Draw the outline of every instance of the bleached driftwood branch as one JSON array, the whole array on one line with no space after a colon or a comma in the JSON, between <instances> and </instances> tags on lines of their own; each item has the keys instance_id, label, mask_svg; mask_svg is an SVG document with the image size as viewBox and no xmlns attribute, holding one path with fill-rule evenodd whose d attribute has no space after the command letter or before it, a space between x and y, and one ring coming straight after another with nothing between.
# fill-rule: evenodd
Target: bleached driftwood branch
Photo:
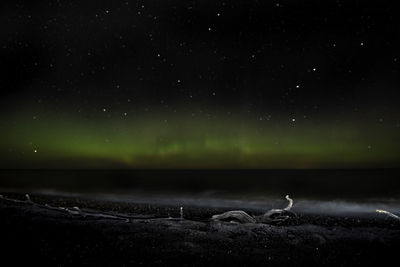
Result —
<instances>
[{"instance_id":1,"label":"bleached driftwood branch","mask_svg":"<svg viewBox=\"0 0 400 267\"><path fill-rule=\"evenodd\" d=\"M121 214L114 214L85 209L84 211L78 207L67 208L65 207L57 207L46 204L40 204L32 201L29 195L27 194L25 195L26 199L24 200L20 200L16 199L8 198L0 194L0 199L10 202L18 203L23 204L30 205L44 209L56 211L64 213L69 215L76 216L80 216L85 218L88 217L100 219L107 219L120 220L124 221L129 222L134 219L153 219L157 217L145 216L136 216Z\"/></svg>"},{"instance_id":2,"label":"bleached driftwood branch","mask_svg":"<svg viewBox=\"0 0 400 267\"><path fill-rule=\"evenodd\" d=\"M390 212L383 210L377 209L376 212L385 214L395 219L400 220L400 217Z\"/></svg>"},{"instance_id":3,"label":"bleached driftwood branch","mask_svg":"<svg viewBox=\"0 0 400 267\"><path fill-rule=\"evenodd\" d=\"M236 221L242 223L268 223L281 222L289 219L290 215L294 215L294 213L290 211L293 205L293 200L287 194L285 198L289 201L287 206L283 209L272 209L260 216L251 216L245 212L240 210L236 211L230 211L220 214L212 216L211 220L224 221Z\"/></svg>"},{"instance_id":4,"label":"bleached driftwood branch","mask_svg":"<svg viewBox=\"0 0 400 267\"><path fill-rule=\"evenodd\" d=\"M245 212L240 210L236 210L238 211L229 211L221 214L215 215L212 216L211 220L226 221L237 221L241 223L255 223L257 222L256 219Z\"/></svg>"},{"instance_id":5,"label":"bleached driftwood branch","mask_svg":"<svg viewBox=\"0 0 400 267\"><path fill-rule=\"evenodd\" d=\"M174 220L179 218L148 216L136 216L103 212L75 207L70 208L64 207L59 207L33 202L27 193L24 200L10 198L0 195L0 199L6 201L27 205L31 205L40 208L64 213L65 214L76 217L103 219L121 220L129 223L131 220L146 219L146 220L153 219L161 219ZM290 211L293 205L293 201L287 194L286 198L289 202L285 208L281 209L272 209L259 216L251 216L245 212L240 210L234 211L230 211L217 215L212 216L211 220L226 221L236 221L242 223L272 223L281 222L287 220L292 215L296 215ZM180 207L180 219L183 220L183 207Z\"/></svg>"}]
</instances>

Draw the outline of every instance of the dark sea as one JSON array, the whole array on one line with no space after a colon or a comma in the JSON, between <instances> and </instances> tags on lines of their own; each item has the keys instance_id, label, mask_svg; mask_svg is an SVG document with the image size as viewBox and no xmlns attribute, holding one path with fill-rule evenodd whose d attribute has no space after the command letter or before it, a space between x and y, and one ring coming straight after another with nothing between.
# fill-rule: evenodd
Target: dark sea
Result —
<instances>
[{"instance_id":1,"label":"dark sea","mask_svg":"<svg viewBox=\"0 0 400 267\"><path fill-rule=\"evenodd\" d=\"M277 207L284 207L286 202L284 198L288 195L295 200L296 209L306 213L312 206L313 212L338 213L374 213L376 209L383 209L395 212L400 212L400 169L351 169L331 170L322 170L0 170L0 193L17 192L95 198L103 200L143 203L156 203L160 204L236 208L267 209Z\"/></svg>"}]
</instances>

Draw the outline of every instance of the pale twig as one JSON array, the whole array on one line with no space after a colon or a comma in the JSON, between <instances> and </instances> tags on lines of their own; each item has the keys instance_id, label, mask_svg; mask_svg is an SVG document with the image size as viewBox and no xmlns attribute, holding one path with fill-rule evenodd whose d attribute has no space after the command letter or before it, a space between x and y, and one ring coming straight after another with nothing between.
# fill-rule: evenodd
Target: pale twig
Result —
<instances>
[{"instance_id":1,"label":"pale twig","mask_svg":"<svg viewBox=\"0 0 400 267\"><path fill-rule=\"evenodd\" d=\"M400 217L390 212L383 210L377 209L376 212L385 214L395 219L400 220Z\"/></svg>"},{"instance_id":2,"label":"pale twig","mask_svg":"<svg viewBox=\"0 0 400 267\"><path fill-rule=\"evenodd\" d=\"M293 204L293 199L290 198L289 195L286 195L285 197L289 202L287 207L282 210L284 210L288 211L292 208Z\"/></svg>"}]
</instances>

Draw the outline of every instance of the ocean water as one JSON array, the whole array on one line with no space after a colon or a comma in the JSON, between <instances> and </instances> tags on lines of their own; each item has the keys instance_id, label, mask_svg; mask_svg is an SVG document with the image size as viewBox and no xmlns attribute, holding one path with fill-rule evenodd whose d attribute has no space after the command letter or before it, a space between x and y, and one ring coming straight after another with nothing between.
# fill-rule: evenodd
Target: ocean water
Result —
<instances>
[{"instance_id":1,"label":"ocean water","mask_svg":"<svg viewBox=\"0 0 400 267\"><path fill-rule=\"evenodd\" d=\"M288 194L310 199L348 199L352 200L369 199L400 199L400 169L373 169L349 170L0 170L0 189L35 190L54 190L66 192L128 194L132 192L156 192L172 194L231 195L243 196L274 197Z\"/></svg>"},{"instance_id":2,"label":"ocean water","mask_svg":"<svg viewBox=\"0 0 400 267\"><path fill-rule=\"evenodd\" d=\"M288 195L296 201L294 207L297 212L307 213L344 214L373 215L376 209L390 210L391 212L400 213L400 169L372 169L370 170L0 170L0 191L4 193L11 192L36 193L58 196L75 196L106 201L164 204L176 206L193 206L243 209L259 211L285 207L287 203L284 197Z\"/></svg>"}]
</instances>

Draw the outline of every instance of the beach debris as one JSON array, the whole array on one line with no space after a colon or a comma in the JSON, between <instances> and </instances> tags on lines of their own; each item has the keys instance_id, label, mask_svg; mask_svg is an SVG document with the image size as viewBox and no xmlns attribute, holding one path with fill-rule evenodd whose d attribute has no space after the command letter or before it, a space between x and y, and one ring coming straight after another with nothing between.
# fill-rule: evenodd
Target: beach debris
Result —
<instances>
[{"instance_id":1,"label":"beach debris","mask_svg":"<svg viewBox=\"0 0 400 267\"><path fill-rule=\"evenodd\" d=\"M183 208L181 205L180 210L180 218L183 219Z\"/></svg>"},{"instance_id":2,"label":"beach debris","mask_svg":"<svg viewBox=\"0 0 400 267\"><path fill-rule=\"evenodd\" d=\"M262 215L258 216L252 216L243 211L239 210L232 211L228 211L224 213L215 215L212 216L211 220L218 221L226 221L244 223L276 223L285 221L295 214L290 211L293 205L293 200L287 194L285 197L289 202L285 208L281 209L272 209L268 211Z\"/></svg>"},{"instance_id":3,"label":"beach debris","mask_svg":"<svg viewBox=\"0 0 400 267\"><path fill-rule=\"evenodd\" d=\"M378 213L382 213L387 215L395 219L400 220L400 217L390 212L383 210L377 209L376 212Z\"/></svg>"},{"instance_id":4,"label":"beach debris","mask_svg":"<svg viewBox=\"0 0 400 267\"><path fill-rule=\"evenodd\" d=\"M100 219L104 219L119 220L123 221L128 222L135 219L152 219L156 217L152 216L136 216L117 213L111 213L103 212L87 209L81 209L76 206L71 208L61 207L52 206L48 204L40 204L32 201L28 193L25 196L26 200L22 200L10 198L0 195L0 199L5 201L29 205L40 208L50 210L61 212L74 217L78 217Z\"/></svg>"},{"instance_id":5,"label":"beach debris","mask_svg":"<svg viewBox=\"0 0 400 267\"><path fill-rule=\"evenodd\" d=\"M236 222L243 223L255 223L257 222L256 219L245 212L241 210L237 210L233 211L229 211L221 214L215 215L212 216L211 220L226 221Z\"/></svg>"}]
</instances>

